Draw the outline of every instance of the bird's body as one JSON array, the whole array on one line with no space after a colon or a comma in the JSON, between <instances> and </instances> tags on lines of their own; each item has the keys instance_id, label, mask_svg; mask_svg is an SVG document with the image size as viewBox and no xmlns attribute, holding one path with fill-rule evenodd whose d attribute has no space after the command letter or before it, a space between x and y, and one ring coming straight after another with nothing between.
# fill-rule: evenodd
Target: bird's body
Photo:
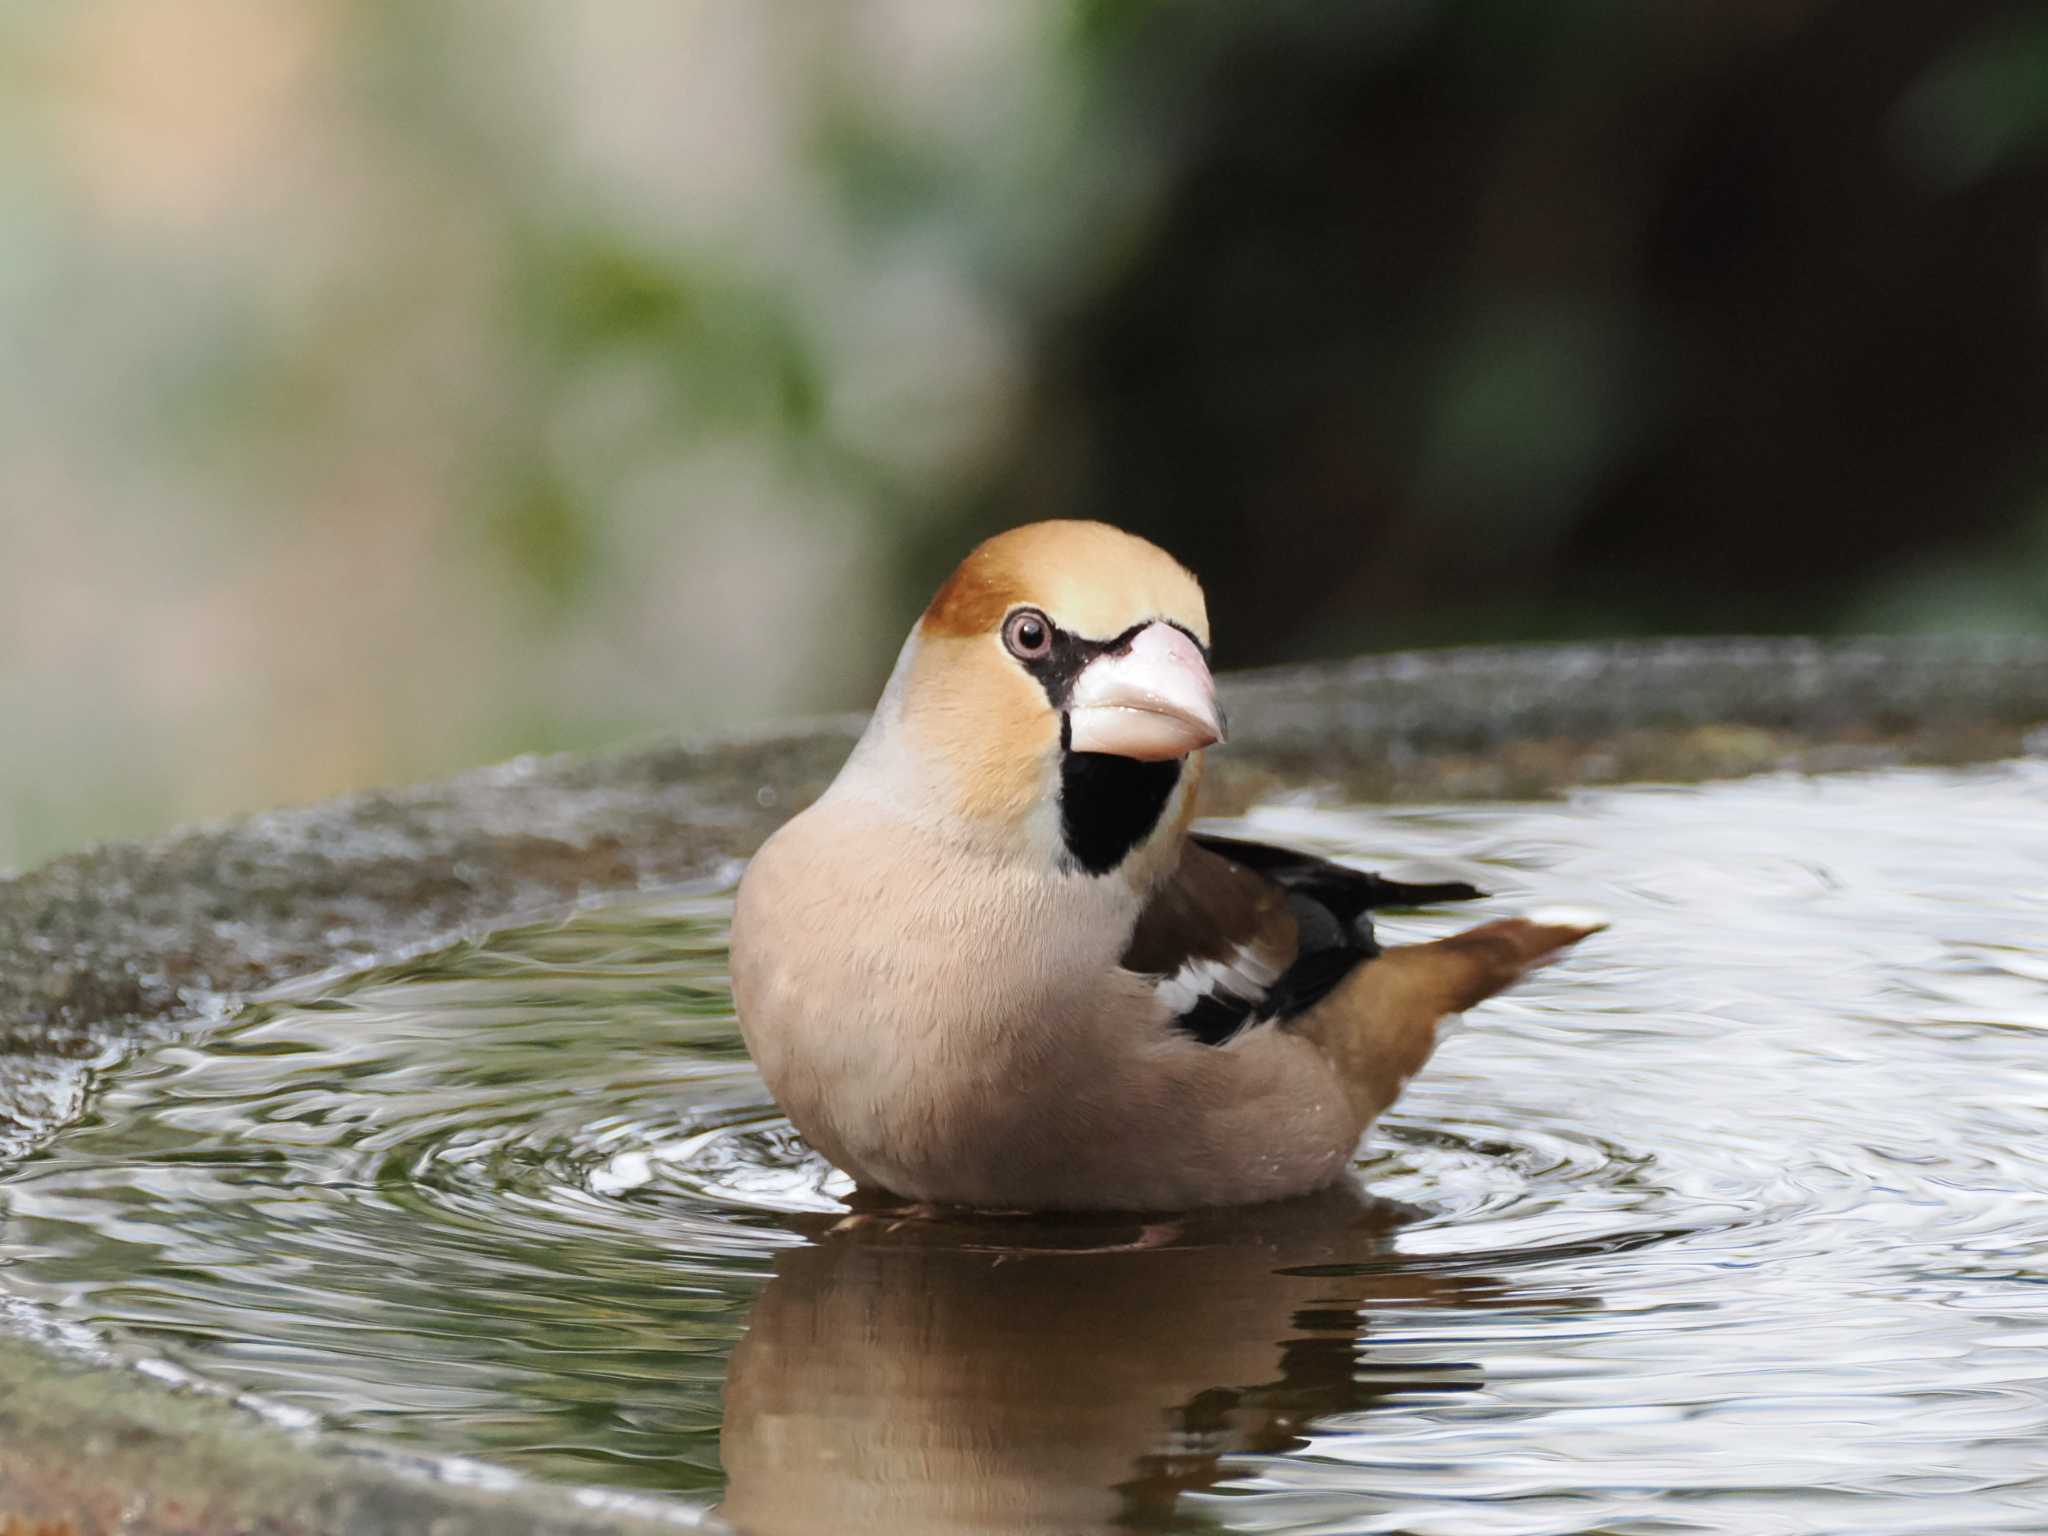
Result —
<instances>
[{"instance_id":1,"label":"bird's body","mask_svg":"<svg viewBox=\"0 0 2048 1536\"><path fill-rule=\"evenodd\" d=\"M785 1110L817 1149L864 1184L916 1199L988 1207L1170 1209L1277 1197L1328 1183L1362 1130L1326 1061L1305 1036L1270 1026L1246 1031L1219 1048L1175 1030L1154 986L1119 965L1144 897L1125 882L1072 874L1048 886L1031 872L946 842L857 801L791 826L742 894L741 1009L783 1021L782 1029L748 1031L756 1059ZM877 874L913 862L926 877L898 889Z\"/></svg>"},{"instance_id":2,"label":"bird's body","mask_svg":"<svg viewBox=\"0 0 2048 1536\"><path fill-rule=\"evenodd\" d=\"M1221 736L1206 668L1207 619L1194 580L1155 547L1098 524L1038 524L991 541L968 558L913 631L867 733L828 792L766 843L743 878L734 921L733 978L743 1033L777 1101L813 1146L867 1187L928 1202L998 1208L1164 1210L1275 1199L1325 1186L1342 1172L1364 1130L1429 1056L1439 1020L1493 992L1590 928L1506 920L1446 941L1379 952L1364 914L1370 905L1478 894L1462 887L1406 888L1303 855L1188 836L1203 746Z\"/></svg>"}]
</instances>

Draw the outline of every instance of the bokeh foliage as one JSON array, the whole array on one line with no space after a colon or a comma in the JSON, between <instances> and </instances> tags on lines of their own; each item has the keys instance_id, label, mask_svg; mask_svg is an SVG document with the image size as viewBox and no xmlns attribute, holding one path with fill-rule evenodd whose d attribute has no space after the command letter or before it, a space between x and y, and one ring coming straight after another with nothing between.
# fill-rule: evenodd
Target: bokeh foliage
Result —
<instances>
[{"instance_id":1,"label":"bokeh foliage","mask_svg":"<svg viewBox=\"0 0 2048 1536\"><path fill-rule=\"evenodd\" d=\"M1091 0L1007 6L880 0L816 6L448 0L123 0L99 7L0 6L0 868L86 840L539 750L864 703L930 584L979 532L1032 516L1101 515L1161 538L1206 576L1226 662L1263 662L1366 647L1670 631L2048 627L2047 27L2032 9L1977 0L1746 0L1708 7L1496 0Z\"/></svg>"}]
</instances>

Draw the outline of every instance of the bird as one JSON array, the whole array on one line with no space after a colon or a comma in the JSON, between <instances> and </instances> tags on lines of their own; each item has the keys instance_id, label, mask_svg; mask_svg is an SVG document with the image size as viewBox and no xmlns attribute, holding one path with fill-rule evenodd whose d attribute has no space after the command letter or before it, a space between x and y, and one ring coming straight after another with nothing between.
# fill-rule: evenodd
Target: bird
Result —
<instances>
[{"instance_id":1,"label":"bird","mask_svg":"<svg viewBox=\"0 0 2048 1536\"><path fill-rule=\"evenodd\" d=\"M741 874L730 929L730 972L740 1033L774 1100L805 1141L874 1201L998 1211L1178 1212L1273 1201L1324 1189L1347 1175L1364 1135L1433 1052L1442 1025L1605 925L1593 915L1507 917L1434 942L1381 947L1371 911L1480 897L1468 884L1407 884L1304 853L1194 829L1205 752L1226 737L1210 667L1210 625L1200 582L1164 549L1105 523L1058 519L1014 528L978 544L937 591L910 631L867 726L826 791L770 835Z\"/></svg>"}]
</instances>

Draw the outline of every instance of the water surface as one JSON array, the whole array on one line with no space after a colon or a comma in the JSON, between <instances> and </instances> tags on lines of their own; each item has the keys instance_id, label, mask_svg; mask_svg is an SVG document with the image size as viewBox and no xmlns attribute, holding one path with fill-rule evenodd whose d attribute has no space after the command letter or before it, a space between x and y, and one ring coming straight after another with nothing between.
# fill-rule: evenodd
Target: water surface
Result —
<instances>
[{"instance_id":1,"label":"water surface","mask_svg":"<svg viewBox=\"0 0 2048 1536\"><path fill-rule=\"evenodd\" d=\"M1563 804L1387 810L1275 804L1228 828L1403 872L1466 877L1501 894L1476 908L1390 918L1390 938L1424 937L1537 902L1599 905L1617 924L1560 966L1473 1014L1362 1153L1356 1186L1309 1202L1163 1221L902 1220L843 1208L844 1185L776 1117L736 1040L723 964L724 893L639 898L556 927L513 931L300 999L270 1003L106 1073L85 1117L0 1182L0 1288L116 1345L377 1441L473 1456L550 1479L713 1499L759 1530L1194 1529L1475 1533L2025 1531L2048 1521L2048 764L1586 792Z\"/></svg>"}]
</instances>

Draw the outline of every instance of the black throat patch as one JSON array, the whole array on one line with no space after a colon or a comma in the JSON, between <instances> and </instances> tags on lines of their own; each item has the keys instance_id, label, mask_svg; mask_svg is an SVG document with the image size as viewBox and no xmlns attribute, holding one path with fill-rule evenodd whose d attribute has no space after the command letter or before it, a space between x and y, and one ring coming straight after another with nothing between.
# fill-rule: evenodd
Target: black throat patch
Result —
<instances>
[{"instance_id":1,"label":"black throat patch","mask_svg":"<svg viewBox=\"0 0 2048 1536\"><path fill-rule=\"evenodd\" d=\"M1066 727L1063 722L1060 801L1064 844L1075 865L1093 877L1112 871L1155 828L1181 774L1180 760L1145 762L1110 754L1075 752L1065 748Z\"/></svg>"}]
</instances>

